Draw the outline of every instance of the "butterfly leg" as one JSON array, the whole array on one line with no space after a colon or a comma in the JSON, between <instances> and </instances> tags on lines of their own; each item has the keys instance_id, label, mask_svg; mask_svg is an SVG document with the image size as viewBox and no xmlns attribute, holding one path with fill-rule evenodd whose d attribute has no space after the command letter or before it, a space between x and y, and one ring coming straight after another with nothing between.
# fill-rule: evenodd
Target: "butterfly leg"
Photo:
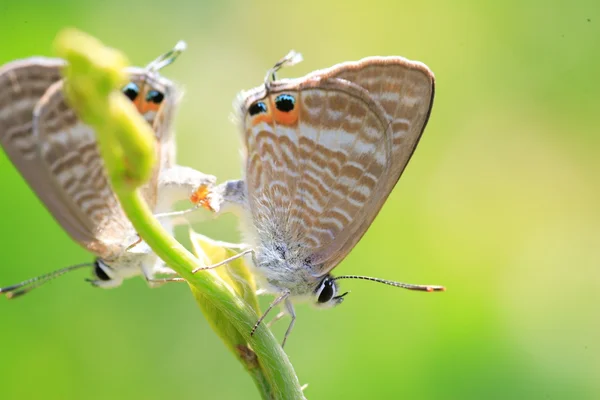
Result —
<instances>
[{"instance_id":1,"label":"butterfly leg","mask_svg":"<svg viewBox=\"0 0 600 400\"><path fill-rule=\"evenodd\" d=\"M272 320L267 323L267 328L271 328L271 327L274 323L278 321L286 315L286 313L282 311L283 312L278 313Z\"/></svg>"},{"instance_id":2,"label":"butterfly leg","mask_svg":"<svg viewBox=\"0 0 600 400\"><path fill-rule=\"evenodd\" d=\"M218 263L208 266L195 268L192 272L193 273L203 270L213 269L226 264L236 259L244 256L250 253L254 253L254 249L246 248L247 249L241 252ZM155 284L159 285L168 282L185 282L185 279L179 277L165 278L161 278L157 279L152 277L152 275L145 272L144 270L144 275L147 281L151 284ZM244 248L240 245L230 244L234 248Z\"/></svg>"},{"instance_id":3,"label":"butterfly leg","mask_svg":"<svg viewBox=\"0 0 600 400\"><path fill-rule=\"evenodd\" d=\"M282 348L284 347L288 337L290 334L293 328L295 323L296 317L295 311L292 302L288 299L290 298L286 298L285 302L285 306L287 311L290 315L291 317L291 321L285 333L284 338L282 344Z\"/></svg>"},{"instance_id":4,"label":"butterfly leg","mask_svg":"<svg viewBox=\"0 0 600 400\"><path fill-rule=\"evenodd\" d=\"M242 243L232 243L221 241L216 240L212 240L212 241L216 246L234 250L238 250L245 251L250 249L250 245Z\"/></svg>"},{"instance_id":5,"label":"butterfly leg","mask_svg":"<svg viewBox=\"0 0 600 400\"><path fill-rule=\"evenodd\" d=\"M173 271L168 270L165 265L164 271L158 271L155 269L152 271L147 270L146 268L142 268L142 272L145 279L150 287L151 288L155 288L161 286L166 283L171 282L186 282L183 278L178 277ZM155 273L173 275L166 278L155 278L154 275Z\"/></svg>"},{"instance_id":6,"label":"butterfly leg","mask_svg":"<svg viewBox=\"0 0 600 400\"><path fill-rule=\"evenodd\" d=\"M246 250L215 264L203 267L198 267L191 272L194 273L203 270L213 269L226 264L250 253L254 254L254 249L246 247ZM179 277L165 278L158 278L160 279L153 278L152 274L144 270L144 275L148 283L160 285L167 282L185 282L185 279ZM232 247L237 248L241 248L242 245L236 245L232 244Z\"/></svg>"},{"instance_id":7,"label":"butterfly leg","mask_svg":"<svg viewBox=\"0 0 600 400\"><path fill-rule=\"evenodd\" d=\"M146 280L151 288L154 288L162 285L169 282L186 282L185 279L177 277L172 277L174 278L157 278L159 279L154 278L150 279L146 278Z\"/></svg>"},{"instance_id":8,"label":"butterfly leg","mask_svg":"<svg viewBox=\"0 0 600 400\"><path fill-rule=\"evenodd\" d=\"M142 274L148 284L151 288L155 288L161 286L166 283L171 282L185 282L184 278L181 278L161 260L156 257L153 260L153 262L147 263L142 264L141 268ZM155 275L160 275L167 276L164 278L156 278Z\"/></svg>"},{"instance_id":9,"label":"butterfly leg","mask_svg":"<svg viewBox=\"0 0 600 400\"><path fill-rule=\"evenodd\" d=\"M179 211L173 211L158 213L154 213L154 217L158 219L165 218L169 218L173 219L176 223L176 225L180 225L184 223L183 222L182 220L177 219L177 217L181 217L185 215L195 211L201 207L197 204L192 207L191 208Z\"/></svg>"},{"instance_id":10,"label":"butterfly leg","mask_svg":"<svg viewBox=\"0 0 600 400\"><path fill-rule=\"evenodd\" d=\"M271 303L267 309L258 320L255 324L250 333L252 337L253 333L254 334L258 327L273 308L289 297L290 293L291 292L284 292Z\"/></svg>"},{"instance_id":11,"label":"butterfly leg","mask_svg":"<svg viewBox=\"0 0 600 400\"><path fill-rule=\"evenodd\" d=\"M203 267L199 267L193 270L192 273L195 273L201 270L213 269L228 263L236 259L244 256L250 253L254 253L254 249L247 249L235 255L215 264L209 266Z\"/></svg>"}]
</instances>

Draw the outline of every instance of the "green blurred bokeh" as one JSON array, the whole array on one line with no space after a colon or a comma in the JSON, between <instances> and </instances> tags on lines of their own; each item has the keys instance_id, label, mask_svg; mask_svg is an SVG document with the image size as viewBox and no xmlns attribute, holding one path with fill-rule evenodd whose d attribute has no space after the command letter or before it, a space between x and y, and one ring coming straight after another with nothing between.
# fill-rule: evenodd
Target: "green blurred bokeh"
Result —
<instances>
[{"instance_id":1,"label":"green blurred bokeh","mask_svg":"<svg viewBox=\"0 0 600 400\"><path fill-rule=\"evenodd\" d=\"M281 73L289 77L370 55L400 55L427 63L437 76L437 95L429 126L405 174L367 234L336 272L364 274L416 283L444 284L449 290L441 294L415 293L359 281L344 281L344 289L353 290L342 307L321 311L300 304L297 325L286 348L310 399L412 398L429 399L600 399L600 267L600 121L598 117L600 85L600 4L595 0L548 2L538 0L498 2L443 1L407 2L386 1L306 2L151 0L90 2L29 0L0 2L0 63L33 55L52 55L52 39L63 26L75 26L126 52L133 63L144 65L183 38L190 49L163 73L186 88L177 119L178 161L225 180L241 176L238 133L228 118L236 92L259 85L267 69L291 48L302 52L306 61ZM73 273L16 301L0 300L0 391L2 398L89 399L257 399L252 381L207 326L185 285L171 284L151 291L142 279L132 279L116 290L97 290L82 281L84 273ZM92 259L62 231L0 151L1 228L0 284L6 285L64 266ZM237 241L236 218L229 216L195 226L197 230L219 239ZM283 321L274 330L280 337L287 324Z\"/></svg>"}]
</instances>

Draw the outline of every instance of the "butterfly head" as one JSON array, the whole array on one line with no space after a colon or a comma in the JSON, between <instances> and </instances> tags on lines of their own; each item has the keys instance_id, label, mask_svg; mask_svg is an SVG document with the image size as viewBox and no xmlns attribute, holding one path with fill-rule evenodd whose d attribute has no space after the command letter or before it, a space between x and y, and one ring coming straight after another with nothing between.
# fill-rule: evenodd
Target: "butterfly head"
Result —
<instances>
[{"instance_id":1,"label":"butterfly head","mask_svg":"<svg viewBox=\"0 0 600 400\"><path fill-rule=\"evenodd\" d=\"M144 267L155 256L151 253L145 253L145 246L141 252L129 251L109 261L98 257L95 261L93 270L94 278L87 280L94 286L104 288L112 288L120 286L125 279L139 275L143 273L145 276Z\"/></svg>"},{"instance_id":2,"label":"butterfly head","mask_svg":"<svg viewBox=\"0 0 600 400\"><path fill-rule=\"evenodd\" d=\"M94 286L105 288L112 288L117 287L121 285L123 281L123 277L116 273L115 269L109 266L106 262L99 258L97 258L94 263L93 272L94 278L86 280Z\"/></svg>"},{"instance_id":3,"label":"butterfly head","mask_svg":"<svg viewBox=\"0 0 600 400\"><path fill-rule=\"evenodd\" d=\"M335 306L343 302L344 298L349 292L345 292L339 295L339 288L334 278L330 275L326 275L320 282L317 287L315 291L316 302L317 306L327 308Z\"/></svg>"}]
</instances>

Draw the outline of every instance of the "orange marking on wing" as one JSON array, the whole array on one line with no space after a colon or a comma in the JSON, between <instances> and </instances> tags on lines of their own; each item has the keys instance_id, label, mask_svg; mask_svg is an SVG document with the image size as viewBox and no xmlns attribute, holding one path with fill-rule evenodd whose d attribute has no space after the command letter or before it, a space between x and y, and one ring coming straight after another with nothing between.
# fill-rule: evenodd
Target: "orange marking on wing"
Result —
<instances>
[{"instance_id":1,"label":"orange marking on wing","mask_svg":"<svg viewBox=\"0 0 600 400\"><path fill-rule=\"evenodd\" d=\"M140 91L140 92L136 99L132 102L140 114L143 115L150 111L157 112L161 105L156 103L147 101L145 97L148 93L145 91Z\"/></svg>"},{"instance_id":2,"label":"orange marking on wing","mask_svg":"<svg viewBox=\"0 0 600 400\"><path fill-rule=\"evenodd\" d=\"M274 119L278 124L291 126L297 124L299 114L298 110L298 106L292 110L288 112L283 112L275 109L274 115Z\"/></svg>"},{"instance_id":3,"label":"orange marking on wing","mask_svg":"<svg viewBox=\"0 0 600 400\"><path fill-rule=\"evenodd\" d=\"M141 103L138 107L138 111L143 115L150 111L154 111L155 112L159 110L160 106L161 105L156 103L143 100L139 102Z\"/></svg>"},{"instance_id":4,"label":"orange marking on wing","mask_svg":"<svg viewBox=\"0 0 600 400\"><path fill-rule=\"evenodd\" d=\"M261 123L262 122L264 122L268 124L272 124L272 118L270 114L268 113L266 114L261 114L257 115L252 118L252 126L255 126Z\"/></svg>"},{"instance_id":5,"label":"orange marking on wing","mask_svg":"<svg viewBox=\"0 0 600 400\"><path fill-rule=\"evenodd\" d=\"M134 105L140 114L143 114L142 110L144 106L145 101L144 100L142 97L143 96L138 95L136 99L132 101L133 105Z\"/></svg>"}]
</instances>

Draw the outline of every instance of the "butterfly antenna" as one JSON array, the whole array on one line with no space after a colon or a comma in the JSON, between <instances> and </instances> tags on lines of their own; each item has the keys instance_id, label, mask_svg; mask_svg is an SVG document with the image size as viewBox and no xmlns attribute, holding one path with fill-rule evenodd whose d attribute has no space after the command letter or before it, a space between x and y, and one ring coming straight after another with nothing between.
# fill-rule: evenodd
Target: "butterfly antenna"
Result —
<instances>
[{"instance_id":1,"label":"butterfly antenna","mask_svg":"<svg viewBox=\"0 0 600 400\"><path fill-rule=\"evenodd\" d=\"M276 73L282 68L286 66L292 66L297 64L303 60L301 53L291 50L288 54L281 59L270 69L268 71L265 77L265 85L268 86L269 82L276 80Z\"/></svg>"},{"instance_id":2,"label":"butterfly antenna","mask_svg":"<svg viewBox=\"0 0 600 400\"><path fill-rule=\"evenodd\" d=\"M167 52L148 64L146 67L147 70L154 72L156 72L174 62L180 54L184 52L187 48L187 44L183 41L178 41L174 48Z\"/></svg>"},{"instance_id":3,"label":"butterfly antenna","mask_svg":"<svg viewBox=\"0 0 600 400\"><path fill-rule=\"evenodd\" d=\"M429 285L418 285L399 282L393 281L377 278L365 276L351 275L345 275L343 276L339 276L332 278L333 280L348 279L355 279L366 280L380 283L396 287L398 287L410 290L431 292L438 291L446 291L445 287L441 286Z\"/></svg>"},{"instance_id":4,"label":"butterfly antenna","mask_svg":"<svg viewBox=\"0 0 600 400\"><path fill-rule=\"evenodd\" d=\"M0 294L6 294L7 299L12 299L21 296L59 276L63 275L68 272L85 267L94 267L95 263L84 263L71 266L61 269L36 277L27 280L11 286L0 288Z\"/></svg>"}]
</instances>

